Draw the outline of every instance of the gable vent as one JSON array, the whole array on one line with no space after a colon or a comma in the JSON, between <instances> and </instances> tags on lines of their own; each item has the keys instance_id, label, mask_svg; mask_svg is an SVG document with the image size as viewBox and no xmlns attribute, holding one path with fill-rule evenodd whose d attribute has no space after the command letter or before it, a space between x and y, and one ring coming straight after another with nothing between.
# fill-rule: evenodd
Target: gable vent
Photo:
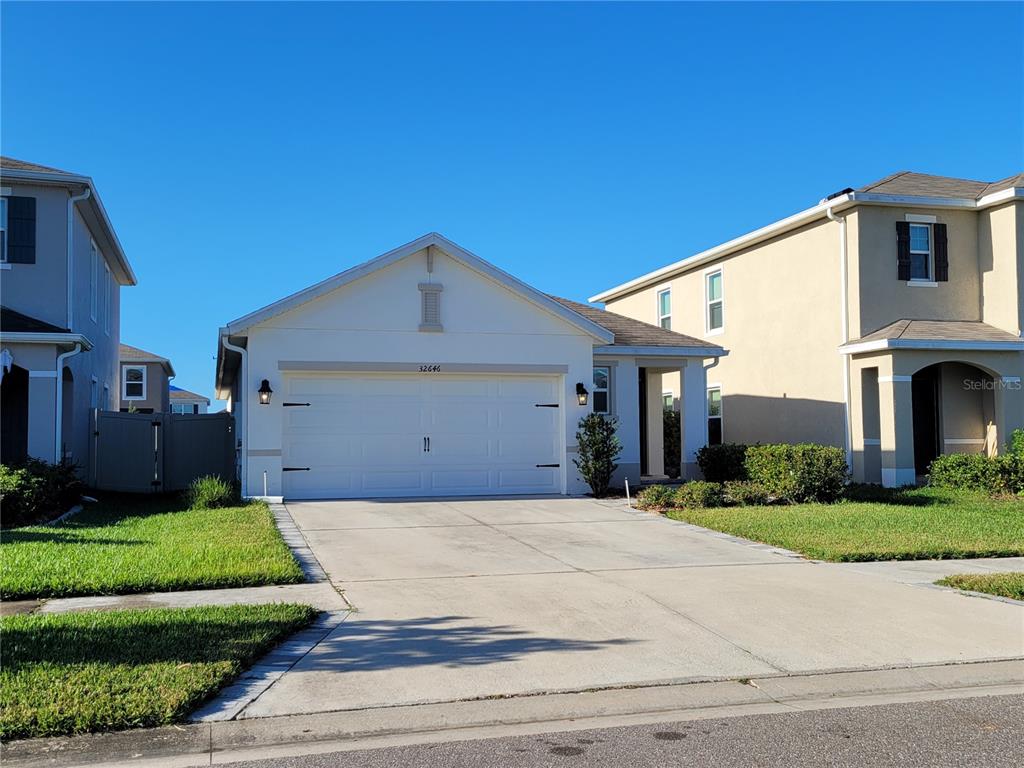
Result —
<instances>
[{"instance_id":1,"label":"gable vent","mask_svg":"<svg viewBox=\"0 0 1024 768\"><path fill-rule=\"evenodd\" d=\"M443 285L432 283L418 285L421 295L421 323L419 327L419 331L438 332L443 330L441 322L440 307L441 293L443 289Z\"/></svg>"}]
</instances>

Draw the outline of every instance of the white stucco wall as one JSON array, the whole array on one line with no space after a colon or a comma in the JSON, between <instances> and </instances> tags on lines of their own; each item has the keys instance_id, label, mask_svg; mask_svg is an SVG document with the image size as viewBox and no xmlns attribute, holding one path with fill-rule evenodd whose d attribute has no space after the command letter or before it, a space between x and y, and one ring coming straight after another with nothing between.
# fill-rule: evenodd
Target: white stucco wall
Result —
<instances>
[{"instance_id":1,"label":"white stucco wall","mask_svg":"<svg viewBox=\"0 0 1024 768\"><path fill-rule=\"evenodd\" d=\"M247 453L244 493L262 495L262 472L268 471L268 495L281 495L282 399L276 395L270 405L259 406L255 393L265 378L277 394L285 391L281 361L291 361L441 365L441 374L419 374L414 367L408 375L444 375L446 365L493 366L495 372L503 368L513 372L525 366L566 366L562 375L564 427L563 493L581 493L587 490L574 469L572 447L578 421L589 409L576 403L575 383L591 384L593 338L565 320L446 255L437 252L431 275L424 250L337 290L248 329L248 377L239 407L245 409ZM441 283L441 332L420 332L421 300L419 283Z\"/></svg>"}]
</instances>

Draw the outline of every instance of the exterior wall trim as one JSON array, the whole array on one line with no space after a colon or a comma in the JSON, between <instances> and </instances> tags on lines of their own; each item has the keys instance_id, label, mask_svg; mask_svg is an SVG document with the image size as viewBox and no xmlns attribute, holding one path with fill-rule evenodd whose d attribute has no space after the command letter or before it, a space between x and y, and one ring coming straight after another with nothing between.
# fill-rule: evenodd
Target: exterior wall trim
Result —
<instances>
[{"instance_id":1,"label":"exterior wall trim","mask_svg":"<svg viewBox=\"0 0 1024 768\"><path fill-rule=\"evenodd\" d=\"M843 345L839 349L841 354L852 355L868 352L905 349L910 350L988 351L1024 351L1024 339L1017 341L983 341L885 339L881 340Z\"/></svg>"},{"instance_id":2,"label":"exterior wall trim","mask_svg":"<svg viewBox=\"0 0 1024 768\"><path fill-rule=\"evenodd\" d=\"M329 361L294 361L280 360L278 364L278 370L286 372L355 372L378 373L425 373L441 375L448 373L500 373L523 374L566 374L570 371L568 365L522 364L435 363L429 365L440 365L440 371L423 371L428 365L419 363L389 362Z\"/></svg>"},{"instance_id":3,"label":"exterior wall trim","mask_svg":"<svg viewBox=\"0 0 1024 768\"><path fill-rule=\"evenodd\" d=\"M93 343L84 335L76 333L44 333L22 332L3 332L0 336L4 342L30 344L68 345L81 344L84 351L92 350Z\"/></svg>"},{"instance_id":4,"label":"exterior wall trim","mask_svg":"<svg viewBox=\"0 0 1024 768\"><path fill-rule=\"evenodd\" d=\"M595 346L593 352L595 356L607 355L620 357L624 356L673 357L699 357L704 359L724 356L728 353L722 347L659 347L637 346Z\"/></svg>"}]
</instances>

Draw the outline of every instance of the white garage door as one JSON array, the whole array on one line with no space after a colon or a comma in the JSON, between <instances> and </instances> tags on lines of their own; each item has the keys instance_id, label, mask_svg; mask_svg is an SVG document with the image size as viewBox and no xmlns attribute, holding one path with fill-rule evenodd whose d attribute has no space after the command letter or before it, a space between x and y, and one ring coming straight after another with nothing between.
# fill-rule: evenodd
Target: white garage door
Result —
<instances>
[{"instance_id":1,"label":"white garage door","mask_svg":"<svg viewBox=\"0 0 1024 768\"><path fill-rule=\"evenodd\" d=\"M283 407L283 472L284 496L291 499L557 493L561 485L560 407L549 407L559 402L560 379L551 376L406 374L295 374L285 378L284 403L300 403Z\"/></svg>"}]
</instances>

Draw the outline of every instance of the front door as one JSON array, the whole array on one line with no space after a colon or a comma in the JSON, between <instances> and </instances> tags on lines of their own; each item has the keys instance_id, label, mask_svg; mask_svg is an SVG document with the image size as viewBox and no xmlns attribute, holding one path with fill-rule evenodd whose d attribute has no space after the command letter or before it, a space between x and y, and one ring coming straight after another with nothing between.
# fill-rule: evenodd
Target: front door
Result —
<instances>
[{"instance_id":1,"label":"front door","mask_svg":"<svg viewBox=\"0 0 1024 768\"><path fill-rule=\"evenodd\" d=\"M937 368L927 368L912 377L912 401L915 471L919 476L926 473L930 464L940 453L939 438L940 434L939 419L939 373Z\"/></svg>"}]
</instances>

